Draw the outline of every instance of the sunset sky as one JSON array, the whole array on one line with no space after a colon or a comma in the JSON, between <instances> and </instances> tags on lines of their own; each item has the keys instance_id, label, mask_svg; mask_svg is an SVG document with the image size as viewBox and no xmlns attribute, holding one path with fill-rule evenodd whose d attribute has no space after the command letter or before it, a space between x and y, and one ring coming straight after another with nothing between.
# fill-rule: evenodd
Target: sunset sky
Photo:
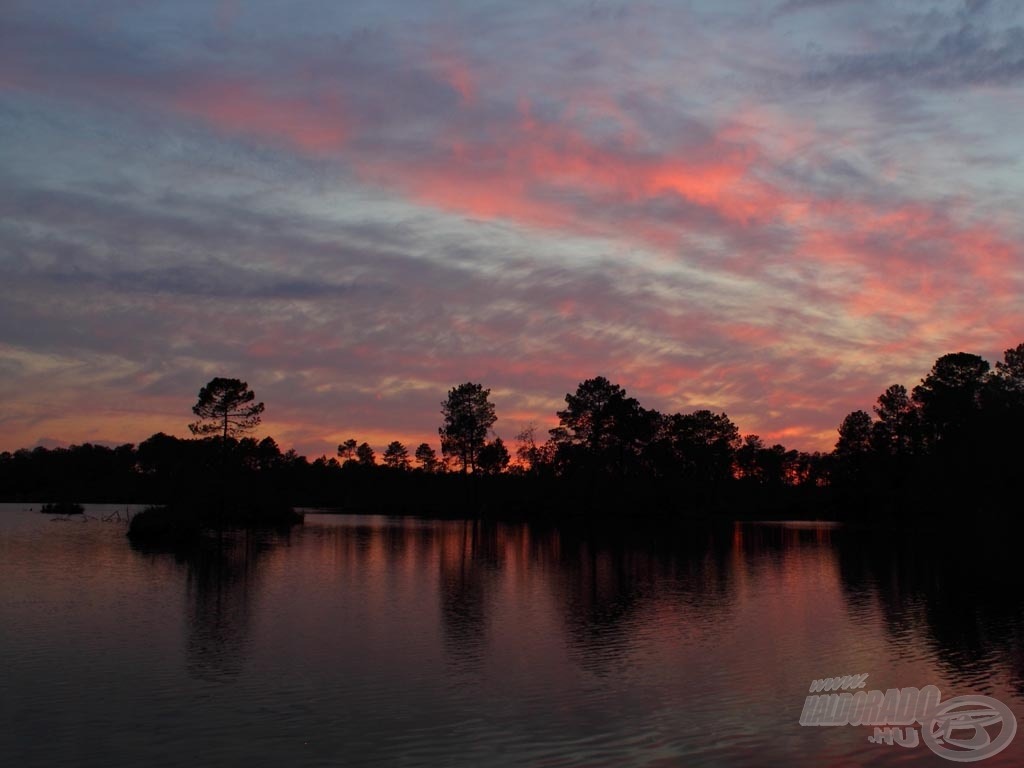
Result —
<instances>
[{"instance_id":1,"label":"sunset sky","mask_svg":"<svg viewBox=\"0 0 1024 768\"><path fill-rule=\"evenodd\" d=\"M351 436L380 448L393 439L436 444L441 401L450 387L471 379L493 389L498 433L509 442L527 422L547 430L566 395L584 378L604 374L647 406L666 411L725 410L742 431L804 450L829 449L845 413L870 406L889 383L915 384L944 352L973 351L992 362L1024 339L1024 6L1014 0L939 3L777 0L754 2L428 2L424 0L176 2L5 0L0 22L0 450L85 441L138 442L159 430L185 437L199 388L215 375L245 379L267 406L261 431L313 458Z\"/></svg>"}]
</instances>

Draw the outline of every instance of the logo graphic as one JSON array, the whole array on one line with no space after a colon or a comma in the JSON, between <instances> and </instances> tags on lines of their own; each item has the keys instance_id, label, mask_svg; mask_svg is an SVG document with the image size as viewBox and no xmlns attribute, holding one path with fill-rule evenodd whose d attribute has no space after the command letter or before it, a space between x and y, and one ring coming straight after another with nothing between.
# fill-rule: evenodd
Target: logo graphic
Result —
<instances>
[{"instance_id":1,"label":"logo graphic","mask_svg":"<svg viewBox=\"0 0 1024 768\"><path fill-rule=\"evenodd\" d=\"M1009 707L992 697L977 695L960 696L942 701L939 689L933 685L885 690L855 690L864 688L868 673L812 681L799 721L802 726L875 726L867 741L875 744L896 745L909 748L917 747L922 742L937 755L955 762L975 762L997 754L1007 747L1016 734L1017 721ZM829 691L844 691L840 693L825 693Z\"/></svg>"},{"instance_id":2,"label":"logo graphic","mask_svg":"<svg viewBox=\"0 0 1024 768\"><path fill-rule=\"evenodd\" d=\"M925 744L937 754L949 760L960 762L973 762L999 753L1010 743L1016 732L1017 722L1009 707L996 699L986 696L959 696L945 701L933 715L933 719L923 727L922 736ZM955 735L966 732L970 734L968 739ZM989 727L998 731L993 739L990 733Z\"/></svg>"}]
</instances>

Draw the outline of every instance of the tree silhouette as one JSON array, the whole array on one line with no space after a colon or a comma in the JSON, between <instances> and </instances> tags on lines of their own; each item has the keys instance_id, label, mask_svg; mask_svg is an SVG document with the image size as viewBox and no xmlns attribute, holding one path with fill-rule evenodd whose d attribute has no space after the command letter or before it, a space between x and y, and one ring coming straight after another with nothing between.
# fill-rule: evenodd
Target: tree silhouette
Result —
<instances>
[{"instance_id":1,"label":"tree silhouette","mask_svg":"<svg viewBox=\"0 0 1024 768\"><path fill-rule=\"evenodd\" d=\"M356 461L359 466L368 467L376 466L376 458L375 453L371 446L367 443L363 441L356 449Z\"/></svg>"},{"instance_id":2,"label":"tree silhouette","mask_svg":"<svg viewBox=\"0 0 1024 768\"><path fill-rule=\"evenodd\" d=\"M415 459L424 471L430 473L437 472L440 468L440 463L434 450L428 443L422 443L416 448L415 455Z\"/></svg>"},{"instance_id":3,"label":"tree silhouette","mask_svg":"<svg viewBox=\"0 0 1024 768\"><path fill-rule=\"evenodd\" d=\"M392 469L407 470L410 468L410 461L408 451L404 444L398 441L393 441L387 447L383 455L383 459L384 465Z\"/></svg>"},{"instance_id":4,"label":"tree silhouette","mask_svg":"<svg viewBox=\"0 0 1024 768\"><path fill-rule=\"evenodd\" d=\"M690 482L711 483L724 481L732 476L735 453L742 444L738 429L725 414L715 414L707 410L699 410L691 414L674 414L661 417L653 451L656 471L665 470Z\"/></svg>"},{"instance_id":5,"label":"tree silhouette","mask_svg":"<svg viewBox=\"0 0 1024 768\"><path fill-rule=\"evenodd\" d=\"M478 457L478 464L480 471L486 474L498 474L506 469L510 461L510 454L501 438L499 437L492 442L486 444L481 450Z\"/></svg>"},{"instance_id":6,"label":"tree silhouette","mask_svg":"<svg viewBox=\"0 0 1024 768\"><path fill-rule=\"evenodd\" d=\"M235 379L216 377L200 390L197 403L192 409L199 420L188 425L190 430L195 435L220 434L225 444L228 437L237 437L253 429L261 423L261 415L264 410L264 403L251 404L256 397L245 382Z\"/></svg>"},{"instance_id":7,"label":"tree silhouette","mask_svg":"<svg viewBox=\"0 0 1024 768\"><path fill-rule=\"evenodd\" d=\"M562 464L584 468L594 472L613 475L627 474L637 463L639 455L653 433L656 414L643 410L635 398L627 397L625 389L601 376L580 382L575 394L565 395L567 407L556 413L560 425L550 431Z\"/></svg>"},{"instance_id":8,"label":"tree silhouette","mask_svg":"<svg viewBox=\"0 0 1024 768\"><path fill-rule=\"evenodd\" d=\"M903 456L918 453L921 448L921 431L920 410L917 404L909 397L905 386L893 383L878 399L874 408L879 420L871 425L870 445L877 453L892 456Z\"/></svg>"},{"instance_id":9,"label":"tree silhouette","mask_svg":"<svg viewBox=\"0 0 1024 768\"><path fill-rule=\"evenodd\" d=\"M1003 416L1008 411L1024 411L1024 343L1005 351L1003 361L996 362L995 369L986 381L982 396L985 405L991 407Z\"/></svg>"},{"instance_id":10,"label":"tree silhouette","mask_svg":"<svg viewBox=\"0 0 1024 768\"><path fill-rule=\"evenodd\" d=\"M863 410L857 410L847 415L839 427L838 432L838 438L835 448L836 455L840 460L851 459L862 456L870 451L871 447L872 421L871 416Z\"/></svg>"},{"instance_id":11,"label":"tree silhouette","mask_svg":"<svg viewBox=\"0 0 1024 768\"><path fill-rule=\"evenodd\" d=\"M982 391L982 409L983 440L980 446L988 481L987 486L995 492L1000 488L1009 499L1017 496L1017 480L1022 462L1021 436L1024 432L1024 343L1005 351L1003 360L996 362L995 369L988 378Z\"/></svg>"},{"instance_id":12,"label":"tree silhouette","mask_svg":"<svg viewBox=\"0 0 1024 768\"><path fill-rule=\"evenodd\" d=\"M735 453L735 471L737 477L747 483L762 486L779 486L796 484L807 479L812 471L809 465L810 457L795 450L787 450L780 443L768 447L758 435L750 434L745 436Z\"/></svg>"},{"instance_id":13,"label":"tree silhouette","mask_svg":"<svg viewBox=\"0 0 1024 768\"><path fill-rule=\"evenodd\" d=\"M484 448L489 430L497 420L494 405L488 400L490 391L479 384L468 382L450 390L447 398L442 404L443 426L439 428L442 452L446 456L454 457L461 465L463 474L476 470L480 452Z\"/></svg>"},{"instance_id":14,"label":"tree silhouette","mask_svg":"<svg viewBox=\"0 0 1024 768\"><path fill-rule=\"evenodd\" d=\"M1004 382L1007 387L1017 392L1024 393L1024 342L1016 347L1004 351L1004 360L996 363L995 376Z\"/></svg>"},{"instance_id":15,"label":"tree silhouette","mask_svg":"<svg viewBox=\"0 0 1024 768\"><path fill-rule=\"evenodd\" d=\"M356 439L351 438L338 445L337 454L343 464L350 461L355 462L358 443Z\"/></svg>"},{"instance_id":16,"label":"tree silhouette","mask_svg":"<svg viewBox=\"0 0 1024 768\"><path fill-rule=\"evenodd\" d=\"M603 376L583 381L557 413L559 424L541 445L531 424L517 436L519 465L503 478L481 477L507 471L510 451L491 429L497 419L489 390L470 382L451 389L442 407L442 463L428 442L417 446L414 457L422 473L377 471L373 447L352 437L337 446L342 464L325 456L311 462L267 437L260 441L244 434L259 425L264 406L240 379L214 378L200 390L191 432L217 439L184 440L157 433L139 445L110 449L92 445L0 452L0 500L51 496L56 500L143 497L188 508L203 505L218 512L218 523L241 520L265 503L346 504L386 509L433 508L428 490L450 499L452 488L465 488L468 510L486 493L489 508L563 510L571 504L605 514L629 509L696 510L735 509L748 500L773 510L819 509L819 502L862 517L942 512L952 520L977 513L999 515L1008 523L1019 522L1014 504L1024 452L1024 344L1018 344L992 367L979 356L961 352L941 356L911 394L901 384L890 385L877 399L873 411L854 410L841 423L834 452L810 455L765 443L754 434L741 439L729 417L706 410L666 415L647 409ZM411 451L396 440L384 450L384 467L408 469ZM449 469L449 457L474 478L426 477L426 473Z\"/></svg>"},{"instance_id":17,"label":"tree silhouette","mask_svg":"<svg viewBox=\"0 0 1024 768\"><path fill-rule=\"evenodd\" d=\"M921 406L922 414L930 432L929 437L937 443L963 436L964 431L976 417L980 403L980 395L989 370L989 363L977 355L961 352L943 355L935 363L931 371L913 391L912 398Z\"/></svg>"},{"instance_id":18,"label":"tree silhouette","mask_svg":"<svg viewBox=\"0 0 1024 768\"><path fill-rule=\"evenodd\" d=\"M537 429L536 425L531 422L518 433L515 438L517 442L516 455L522 471L536 473L550 469L553 463L555 447L551 440L539 446L536 441Z\"/></svg>"}]
</instances>

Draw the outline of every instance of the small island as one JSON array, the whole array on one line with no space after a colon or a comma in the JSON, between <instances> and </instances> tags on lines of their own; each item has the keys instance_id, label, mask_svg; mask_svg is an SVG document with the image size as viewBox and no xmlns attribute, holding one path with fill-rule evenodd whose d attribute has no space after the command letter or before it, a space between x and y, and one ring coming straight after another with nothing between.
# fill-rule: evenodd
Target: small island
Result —
<instances>
[{"instance_id":1,"label":"small island","mask_svg":"<svg viewBox=\"0 0 1024 768\"><path fill-rule=\"evenodd\" d=\"M40 509L41 513L45 514L69 516L70 515L80 515L84 514L84 508L81 504L69 502L52 502L43 504Z\"/></svg>"},{"instance_id":2,"label":"small island","mask_svg":"<svg viewBox=\"0 0 1024 768\"><path fill-rule=\"evenodd\" d=\"M161 548L184 549L198 544L206 532L221 532L225 530L267 528L280 529L303 523L303 514L286 505L262 504L254 501L225 508L214 504L195 502L190 504L180 503L150 506L132 517L128 525L127 535L133 545L149 548Z\"/></svg>"},{"instance_id":3,"label":"small island","mask_svg":"<svg viewBox=\"0 0 1024 768\"><path fill-rule=\"evenodd\" d=\"M127 534L133 545L150 548L184 549L198 544L206 532L220 533L230 529L286 528L302 522L304 517L283 500L279 491L259 479L246 476L244 463L237 462L237 437L259 425L265 404L252 402L256 397L245 382L235 379L215 378L201 389L193 412L199 419L188 427L197 436L216 436L203 441L209 449L201 463L194 467L186 482L177 485L166 504L150 506L130 519Z\"/></svg>"}]
</instances>

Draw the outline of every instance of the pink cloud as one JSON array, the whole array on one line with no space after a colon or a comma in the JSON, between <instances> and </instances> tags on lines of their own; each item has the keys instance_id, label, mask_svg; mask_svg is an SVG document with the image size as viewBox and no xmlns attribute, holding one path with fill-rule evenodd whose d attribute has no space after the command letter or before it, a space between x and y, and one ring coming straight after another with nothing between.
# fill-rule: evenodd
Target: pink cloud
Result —
<instances>
[{"instance_id":1,"label":"pink cloud","mask_svg":"<svg viewBox=\"0 0 1024 768\"><path fill-rule=\"evenodd\" d=\"M476 75L468 62L446 46L444 49L437 49L429 56L429 66L458 94L465 105L472 105L476 102L478 87Z\"/></svg>"},{"instance_id":2,"label":"pink cloud","mask_svg":"<svg viewBox=\"0 0 1024 768\"><path fill-rule=\"evenodd\" d=\"M183 87L169 99L169 105L180 114L200 119L226 134L247 136L287 144L306 152L318 154L341 149L352 131L336 94L322 93L307 99L273 95L243 81L222 81L210 80Z\"/></svg>"},{"instance_id":3,"label":"pink cloud","mask_svg":"<svg viewBox=\"0 0 1024 768\"><path fill-rule=\"evenodd\" d=\"M438 135L435 153L416 157L388 157L385 153L356 160L365 179L398 190L420 203L486 218L504 218L535 227L569 230L581 234L610 233L622 228L662 247L678 241L677 226L644 216L631 220L601 220L600 208L640 206L666 196L711 209L725 219L740 224L765 214L765 203L772 191L751 173L761 158L755 144L711 139L701 145L665 153L639 147L605 146L567 124L541 121L522 103L518 122L491 126L478 137L452 127L447 135ZM587 217L586 208L595 212Z\"/></svg>"}]
</instances>

